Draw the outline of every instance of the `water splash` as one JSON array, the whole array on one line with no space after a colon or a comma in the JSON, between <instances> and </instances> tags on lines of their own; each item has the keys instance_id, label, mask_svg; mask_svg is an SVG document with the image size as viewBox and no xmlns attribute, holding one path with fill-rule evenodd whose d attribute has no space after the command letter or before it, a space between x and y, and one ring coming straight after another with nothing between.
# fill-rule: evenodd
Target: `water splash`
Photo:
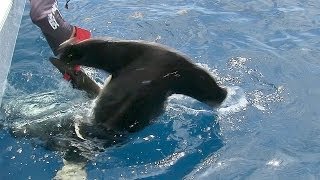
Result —
<instances>
[{"instance_id":1,"label":"water splash","mask_svg":"<svg viewBox=\"0 0 320 180\"><path fill-rule=\"evenodd\" d=\"M249 103L246 98L246 96L244 92L240 87L235 86L233 87L227 87L228 94L226 98L222 104L218 109L218 111L219 115L224 116L230 115L230 114L238 112L243 110L247 107Z\"/></svg>"},{"instance_id":2,"label":"water splash","mask_svg":"<svg viewBox=\"0 0 320 180\"><path fill-rule=\"evenodd\" d=\"M223 103L217 110L218 116L218 120L221 126L221 134L225 141L226 145L225 147L212 155L206 158L204 162L199 164L189 175L185 176L185 179L211 179L214 174L227 173L230 166L235 166L240 163L253 164L272 167L278 167L284 164L280 159L272 159L263 163L252 159L239 158L232 155L237 153L239 149L231 150L233 146L238 147L236 144L241 137L247 137L241 140L244 142L254 143L246 138L250 138L254 139L256 131L260 128L261 122L255 119L251 119L246 116L246 113L251 112L256 114L261 113L271 114L273 110L271 107L273 107L275 103L279 103L285 101L284 95L286 91L285 85L277 85L271 82L269 82L259 69L250 67L251 58L237 57L235 58L231 58L226 65L226 69L215 71L207 67L205 68L215 76L218 76L219 81L226 86L228 93L226 100ZM246 144L241 150L246 152ZM251 167L247 167L249 172ZM232 151L227 153L226 151ZM218 72L223 71L223 73Z\"/></svg>"}]
</instances>

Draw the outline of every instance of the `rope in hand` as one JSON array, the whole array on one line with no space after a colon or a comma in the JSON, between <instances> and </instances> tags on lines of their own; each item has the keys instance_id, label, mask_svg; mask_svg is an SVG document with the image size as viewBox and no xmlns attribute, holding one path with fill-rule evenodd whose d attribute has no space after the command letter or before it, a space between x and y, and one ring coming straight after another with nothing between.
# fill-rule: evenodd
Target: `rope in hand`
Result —
<instances>
[{"instance_id":1,"label":"rope in hand","mask_svg":"<svg viewBox=\"0 0 320 180\"><path fill-rule=\"evenodd\" d=\"M68 4L70 1L71 0L66 0L65 8L68 9L69 8Z\"/></svg>"}]
</instances>

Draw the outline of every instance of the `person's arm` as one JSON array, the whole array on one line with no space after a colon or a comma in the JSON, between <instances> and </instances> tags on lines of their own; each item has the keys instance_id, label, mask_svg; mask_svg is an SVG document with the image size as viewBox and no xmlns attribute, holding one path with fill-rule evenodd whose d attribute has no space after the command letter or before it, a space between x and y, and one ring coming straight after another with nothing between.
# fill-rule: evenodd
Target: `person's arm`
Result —
<instances>
[{"instance_id":1,"label":"person's arm","mask_svg":"<svg viewBox=\"0 0 320 180\"><path fill-rule=\"evenodd\" d=\"M75 37L79 41L87 39L91 37L91 33L84 29L77 27L73 26L64 20L61 15L58 9L58 5L56 0L30 0L31 4L31 8L30 15L32 22L38 26L41 30L45 37L54 54L57 55L57 49L61 43L73 37Z\"/></svg>"}]
</instances>

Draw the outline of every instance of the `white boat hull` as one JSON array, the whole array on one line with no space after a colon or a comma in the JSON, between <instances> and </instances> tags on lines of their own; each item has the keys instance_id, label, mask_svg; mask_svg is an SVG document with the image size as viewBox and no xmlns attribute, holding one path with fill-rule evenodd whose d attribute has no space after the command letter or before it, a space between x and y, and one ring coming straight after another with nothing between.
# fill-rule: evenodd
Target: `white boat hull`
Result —
<instances>
[{"instance_id":1,"label":"white boat hull","mask_svg":"<svg viewBox=\"0 0 320 180\"><path fill-rule=\"evenodd\" d=\"M0 49L1 47L0 54L0 103L1 105L2 98L5 88L7 80L8 71L9 71L14 50L16 40L18 33L25 4L25 0L0 0Z\"/></svg>"},{"instance_id":2,"label":"white boat hull","mask_svg":"<svg viewBox=\"0 0 320 180\"><path fill-rule=\"evenodd\" d=\"M3 27L4 23L7 18L13 3L13 0L2 0L0 3L0 32Z\"/></svg>"}]
</instances>

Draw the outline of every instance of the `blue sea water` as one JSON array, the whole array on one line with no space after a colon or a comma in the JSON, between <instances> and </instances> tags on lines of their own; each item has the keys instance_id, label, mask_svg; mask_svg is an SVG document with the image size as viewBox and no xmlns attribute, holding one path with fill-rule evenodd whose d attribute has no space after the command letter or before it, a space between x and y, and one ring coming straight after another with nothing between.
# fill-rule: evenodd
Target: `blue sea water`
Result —
<instances>
[{"instance_id":1,"label":"blue sea water","mask_svg":"<svg viewBox=\"0 0 320 180\"><path fill-rule=\"evenodd\" d=\"M190 57L194 62L207 69L220 83L228 88L231 95L226 104L217 109L211 109L204 105L187 97L175 95L169 98L165 112L149 126L141 131L130 135L122 145L106 148L104 152L94 154L94 158L85 168L89 179L245 179L320 179L320 123L318 105L320 98L320 12L320 2L315 0L227 0L223 1L217 0L143 1L103 0L74 0L69 3L69 10L63 9L64 1L60 1L60 11L69 22L92 30L93 35L97 37L106 36L124 39L139 39L158 42L174 48ZM8 127L39 123L54 120L58 121L48 128L54 129L60 125L62 119L69 116L86 115L90 113L91 103L80 91L71 88L69 84L63 81L60 74L53 67L48 60L52 53L40 31L31 21L29 17L30 4L26 5L10 71L7 86L1 107L1 121L4 126L0 132L0 179L52 179L63 166L62 155L58 152L45 149L38 140L27 138L14 138L8 131ZM88 70L95 79L103 79L107 76L102 72Z\"/></svg>"}]
</instances>

